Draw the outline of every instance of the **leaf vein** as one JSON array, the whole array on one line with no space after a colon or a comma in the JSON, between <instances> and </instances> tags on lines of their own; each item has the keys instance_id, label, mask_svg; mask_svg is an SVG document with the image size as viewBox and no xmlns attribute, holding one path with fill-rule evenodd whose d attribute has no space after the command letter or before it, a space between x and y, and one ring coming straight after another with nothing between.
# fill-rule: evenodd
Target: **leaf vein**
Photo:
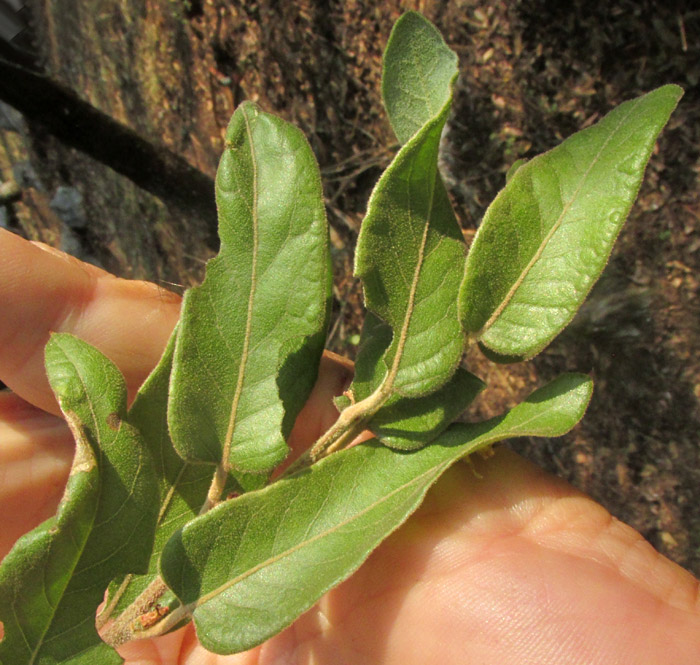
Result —
<instances>
[{"instance_id":1,"label":"leaf vein","mask_svg":"<svg viewBox=\"0 0 700 665\"><path fill-rule=\"evenodd\" d=\"M627 114L620 119L617 125L605 139L595 156L591 161L582 177L581 181L569 200L564 203L562 210L531 259L521 272L502 301L496 308L476 336L481 337L493 324L500 316L503 311L508 305L523 282L527 277L532 268L542 256L550 240L559 229L564 218L576 200L593 168L598 162L610 142L639 104L639 99L635 104L631 104ZM557 181L561 189L561 179L557 178Z\"/></svg>"}]
</instances>

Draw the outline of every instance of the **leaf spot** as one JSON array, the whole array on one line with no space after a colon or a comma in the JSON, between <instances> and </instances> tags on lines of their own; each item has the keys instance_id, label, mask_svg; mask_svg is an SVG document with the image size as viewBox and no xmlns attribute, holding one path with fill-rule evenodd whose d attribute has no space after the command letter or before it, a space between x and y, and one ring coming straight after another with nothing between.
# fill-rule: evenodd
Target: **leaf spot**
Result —
<instances>
[{"instance_id":1,"label":"leaf spot","mask_svg":"<svg viewBox=\"0 0 700 665\"><path fill-rule=\"evenodd\" d=\"M138 620L142 630L149 628L156 624L160 619L169 613L169 608L156 604L155 608L139 616Z\"/></svg>"},{"instance_id":2,"label":"leaf spot","mask_svg":"<svg viewBox=\"0 0 700 665\"><path fill-rule=\"evenodd\" d=\"M108 426L113 430L118 430L121 424L121 419L116 412L112 412L107 416L106 421Z\"/></svg>"}]
</instances>

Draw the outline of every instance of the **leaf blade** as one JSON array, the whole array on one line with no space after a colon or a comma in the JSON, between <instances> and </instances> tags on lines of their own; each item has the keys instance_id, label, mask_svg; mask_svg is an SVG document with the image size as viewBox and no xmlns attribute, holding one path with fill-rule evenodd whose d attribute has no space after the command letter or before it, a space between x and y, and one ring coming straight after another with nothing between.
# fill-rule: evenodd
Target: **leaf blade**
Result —
<instances>
[{"instance_id":1,"label":"leaf blade","mask_svg":"<svg viewBox=\"0 0 700 665\"><path fill-rule=\"evenodd\" d=\"M367 427L382 444L398 450L416 450L433 441L457 418L463 413L485 386L484 382L469 372L458 367L452 377L437 391L421 397L407 398L398 395L387 401L384 407L368 422Z\"/></svg>"},{"instance_id":2,"label":"leaf blade","mask_svg":"<svg viewBox=\"0 0 700 665\"><path fill-rule=\"evenodd\" d=\"M127 416L129 421L141 434L151 459L159 495L159 508L154 541L146 573L139 575L132 574L114 580L110 586L106 604L98 619L98 625L107 626L104 636L105 640L116 645L132 639L138 639L139 617L154 609L156 602L162 610L173 611L179 603L172 593L157 582L160 578L158 563L162 549L172 534L197 515L205 501L213 474L212 466L187 462L177 455L169 435L167 421L167 408L169 383L177 331L176 327L159 362L139 390Z\"/></svg>"},{"instance_id":3,"label":"leaf blade","mask_svg":"<svg viewBox=\"0 0 700 665\"><path fill-rule=\"evenodd\" d=\"M202 645L216 653L232 653L251 648L283 629L322 595L353 572L381 540L391 533L414 511L433 482L457 459L499 439L519 435L557 435L569 430L582 415L592 392L589 378L581 375L566 375L532 395L530 400L500 418L475 425L456 425L446 431L433 445L406 455L377 444L366 444L331 455L301 474L222 505L186 526L165 547L161 566L165 580L191 609Z\"/></svg>"},{"instance_id":4,"label":"leaf blade","mask_svg":"<svg viewBox=\"0 0 700 665\"><path fill-rule=\"evenodd\" d=\"M401 144L405 144L416 133L450 101L452 85L457 64L457 56L446 44L437 28L417 12L410 11L403 14L394 25L383 56L382 97L393 129Z\"/></svg>"},{"instance_id":5,"label":"leaf blade","mask_svg":"<svg viewBox=\"0 0 700 665\"><path fill-rule=\"evenodd\" d=\"M415 450L436 438L468 407L485 385L481 380L467 371L459 367L441 388L424 396L414 397L393 396L367 421L366 426L384 445L400 450ZM379 360L391 341L391 328L369 312L364 322L353 386L353 398L359 401L368 397L381 369Z\"/></svg>"},{"instance_id":6,"label":"leaf blade","mask_svg":"<svg viewBox=\"0 0 700 665\"><path fill-rule=\"evenodd\" d=\"M6 633L0 645L0 657L6 662L50 663L77 662L120 663L122 658L101 640L95 628L95 612L112 577L120 574L145 570L153 538L157 500L152 469L138 434L126 421L126 386L118 369L100 352L68 334L54 334L46 348L47 370L50 382L76 438L76 452L67 488L56 516L19 540L0 568L0 614Z\"/></svg>"},{"instance_id":7,"label":"leaf blade","mask_svg":"<svg viewBox=\"0 0 700 665\"><path fill-rule=\"evenodd\" d=\"M682 91L676 86L665 86L621 105L594 126L573 135L559 146L519 167L488 209L468 256L459 297L460 315L465 332L502 356L532 357L548 344L571 320L605 265L615 240L638 192L645 166L657 137L677 103Z\"/></svg>"},{"instance_id":8,"label":"leaf blade","mask_svg":"<svg viewBox=\"0 0 700 665\"><path fill-rule=\"evenodd\" d=\"M327 326L330 298L330 270L327 231L318 167L305 138L298 129L246 102L234 113L227 135L227 144L217 175L217 199L220 215L221 254L208 264L205 282L185 295L180 333L176 345L168 416L174 445L184 459L226 465L242 472L263 473L277 465L288 453L285 437L315 380Z\"/></svg>"},{"instance_id":9,"label":"leaf blade","mask_svg":"<svg viewBox=\"0 0 700 665\"><path fill-rule=\"evenodd\" d=\"M439 388L455 371L461 355L462 343L456 310L456 301L464 258L464 242L437 167L440 136L450 109L453 85L457 76L456 57L433 26L417 13L404 14L394 27L385 56L383 79L385 102L397 136L405 143L373 190L357 242L355 274L362 279L367 309L393 328L393 340L381 361L387 369L380 384L385 392L397 391L404 395L417 396ZM417 57L424 58L441 73L428 88L423 86L423 68L412 65ZM412 98L419 101L413 105L405 103Z\"/></svg>"}]
</instances>

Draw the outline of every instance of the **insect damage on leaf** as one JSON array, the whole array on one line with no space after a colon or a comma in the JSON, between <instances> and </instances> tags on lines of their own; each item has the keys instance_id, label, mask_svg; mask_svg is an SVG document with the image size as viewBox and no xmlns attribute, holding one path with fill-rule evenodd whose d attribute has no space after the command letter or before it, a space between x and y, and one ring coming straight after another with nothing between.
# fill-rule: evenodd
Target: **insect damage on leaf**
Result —
<instances>
[{"instance_id":1,"label":"insect damage on leaf","mask_svg":"<svg viewBox=\"0 0 700 665\"><path fill-rule=\"evenodd\" d=\"M102 642L95 628L95 613L104 596L104 589L115 576L144 572L153 540L156 518L157 491L153 471L139 434L134 428L122 426L115 432L107 423L110 415L123 413L126 403L126 383L114 364L100 352L71 334L53 334L45 350L48 378L76 442L76 453L66 489L56 515L19 540L0 566L0 620L4 621L6 633L0 645L0 663L68 663L70 655L89 654L95 663L120 663L121 659L111 647Z\"/></svg>"},{"instance_id":2,"label":"insect damage on leaf","mask_svg":"<svg viewBox=\"0 0 700 665\"><path fill-rule=\"evenodd\" d=\"M153 626L170 612L169 608L156 604L156 606L151 610L138 617L139 627L142 631Z\"/></svg>"},{"instance_id":3,"label":"insect damage on leaf","mask_svg":"<svg viewBox=\"0 0 700 665\"><path fill-rule=\"evenodd\" d=\"M96 463L95 457L86 438L84 430L79 417L74 413L67 410L64 414L67 424L73 436L76 446L73 460L70 472L71 476L77 473L85 473L91 471L94 467Z\"/></svg>"}]
</instances>

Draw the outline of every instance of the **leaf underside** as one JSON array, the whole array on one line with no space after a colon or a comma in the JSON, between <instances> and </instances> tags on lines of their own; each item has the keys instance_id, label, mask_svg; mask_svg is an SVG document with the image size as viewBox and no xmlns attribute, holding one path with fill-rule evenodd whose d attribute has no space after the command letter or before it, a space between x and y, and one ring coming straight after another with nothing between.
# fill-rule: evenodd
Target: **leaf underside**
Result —
<instances>
[{"instance_id":1,"label":"leaf underside","mask_svg":"<svg viewBox=\"0 0 700 665\"><path fill-rule=\"evenodd\" d=\"M460 316L466 333L496 353L504 356L528 358L542 350L571 320L605 266L616 238L638 192L646 165L657 137L683 93L678 86L668 85L620 105L595 125L572 136L557 147L519 167L488 209L468 255L464 280L460 290Z\"/></svg>"},{"instance_id":2,"label":"leaf underside","mask_svg":"<svg viewBox=\"0 0 700 665\"><path fill-rule=\"evenodd\" d=\"M379 362L382 369L372 390L382 385L385 392L417 397L437 389L451 377L459 362L463 346L456 306L465 253L463 239L437 167L440 137L450 108L453 84L457 74L456 59L433 26L417 13L403 15L394 28L385 56L383 82L385 102L399 140L407 141L380 179L371 196L358 239L354 272L362 279L367 309L391 327L393 338Z\"/></svg>"},{"instance_id":3,"label":"leaf underside","mask_svg":"<svg viewBox=\"0 0 700 665\"><path fill-rule=\"evenodd\" d=\"M226 147L217 172L216 193L219 212L220 254L208 264L204 283L186 293L175 350L168 418L175 448L184 459L220 464L244 473L266 473L280 463L288 452L285 438L314 383L325 338L330 299L330 270L327 227L318 167L306 139L296 128L246 102L234 113L227 132Z\"/></svg>"},{"instance_id":4,"label":"leaf underside","mask_svg":"<svg viewBox=\"0 0 700 665\"><path fill-rule=\"evenodd\" d=\"M173 533L197 516L206 499L213 473L211 465L194 464L179 457L173 447L167 427L167 410L168 388L177 329L173 334L157 366L140 389L128 413L128 421L137 428L142 435L151 459L159 494L158 515L154 543L146 573L141 575L130 575L114 580L110 586L106 604L99 618L103 624L109 620L120 623L105 634L111 643L139 637L132 628L139 625L137 618L154 608L156 602L161 607L172 611L179 603L172 592L158 593L156 598L143 593L158 580L160 554L165 544Z\"/></svg>"},{"instance_id":5,"label":"leaf underside","mask_svg":"<svg viewBox=\"0 0 700 665\"><path fill-rule=\"evenodd\" d=\"M158 499L153 471L138 432L126 422L126 385L117 368L96 349L68 334L53 335L46 348L46 362L50 383L76 439L76 452L68 483L56 516L20 539L0 566L0 619L4 625L5 635L0 645L0 661L5 665L25 664L92 663L99 665L123 662L117 653L102 642L95 628L95 613L110 579L121 574L145 571L153 540Z\"/></svg>"},{"instance_id":6,"label":"leaf underside","mask_svg":"<svg viewBox=\"0 0 700 665\"><path fill-rule=\"evenodd\" d=\"M321 595L350 575L379 543L405 521L422 500L428 488L454 461L500 439L515 436L557 436L567 431L582 417L592 390L590 379L581 375L563 375L504 416L474 425L453 425L430 446L411 453L398 452L372 442L333 454L304 472L225 503L188 524L169 541L163 553L161 566L163 577L192 613L199 638L205 649L222 654L240 652L258 645L278 632L315 603Z\"/></svg>"},{"instance_id":7,"label":"leaf underside","mask_svg":"<svg viewBox=\"0 0 700 665\"><path fill-rule=\"evenodd\" d=\"M382 93L384 104L394 132L402 145L408 142L426 123L439 114L442 108L451 101L451 91L458 62L456 55L446 44L439 31L419 13L410 11L402 15L393 28L383 56Z\"/></svg>"},{"instance_id":8,"label":"leaf underside","mask_svg":"<svg viewBox=\"0 0 700 665\"><path fill-rule=\"evenodd\" d=\"M384 444L392 448L406 450L419 448L433 440L468 407L485 385L479 378L459 367L443 386L436 391L420 397L404 397L394 394L367 423L367 428ZM356 367L353 395L357 401L368 397L379 378L376 373L381 372L380 358L391 341L392 335L390 327L369 312L365 319Z\"/></svg>"},{"instance_id":9,"label":"leaf underside","mask_svg":"<svg viewBox=\"0 0 700 665\"><path fill-rule=\"evenodd\" d=\"M405 13L394 27L384 57L381 93L401 149L374 188L357 242L355 273L362 279L367 309L354 380L342 406L381 396L380 405L359 420L377 439L329 456L307 469L264 488L271 471L288 455L287 436L316 379L329 316L331 277L327 228L319 170L308 143L298 129L246 102L232 116L216 181L222 252L208 264L204 284L185 293L180 323L163 356L127 414L125 382L116 367L98 351L68 334L54 335L45 350L49 380L76 439L76 454L58 514L20 539L0 567L0 663L113 665L123 661L95 629L95 611L111 581L101 626L121 626L110 644L138 637L140 617L154 606L194 620L202 646L220 655L245 651L275 635L358 568L371 552L418 508L430 486L456 461L499 440L515 436L559 436L582 417L593 389L588 376L563 374L503 416L476 424L451 424L475 398L484 383L459 366L466 336L497 363L526 359L543 349L569 322L599 276L638 191L654 143L683 92L676 86L665 86L616 108L602 120L530 162L516 162L507 173L507 184L488 209L465 263L464 241L438 168L439 143L451 106L458 61L434 26L416 12ZM231 473L221 492L241 494L201 515L216 465Z\"/></svg>"}]
</instances>

